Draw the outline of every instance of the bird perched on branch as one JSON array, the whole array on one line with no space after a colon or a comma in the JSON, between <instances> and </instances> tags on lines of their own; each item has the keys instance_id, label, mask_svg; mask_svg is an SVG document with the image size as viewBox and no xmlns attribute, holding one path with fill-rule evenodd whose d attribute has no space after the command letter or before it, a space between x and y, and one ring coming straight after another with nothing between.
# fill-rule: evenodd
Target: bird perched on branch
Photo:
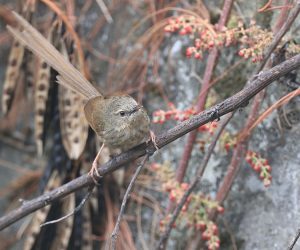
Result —
<instances>
[{"instance_id":1,"label":"bird perched on branch","mask_svg":"<svg viewBox=\"0 0 300 250\"><path fill-rule=\"evenodd\" d=\"M145 141L150 137L154 143L154 135L150 130L150 120L144 108L140 105L130 96L125 94L121 94L108 96L104 96L62 55L57 51L55 47L51 44L32 26L22 17L18 14L14 12L13 13L20 27L20 30L9 26L7 28L14 38L23 44L35 54L40 57L59 73L59 76L57 77L58 83L76 92L84 97L87 101L84 107L85 116L89 124L96 133L101 139L103 143L93 163L90 173L93 178L96 173L99 176L97 169L97 161L104 144L111 150L119 149L123 152Z\"/></svg>"}]
</instances>

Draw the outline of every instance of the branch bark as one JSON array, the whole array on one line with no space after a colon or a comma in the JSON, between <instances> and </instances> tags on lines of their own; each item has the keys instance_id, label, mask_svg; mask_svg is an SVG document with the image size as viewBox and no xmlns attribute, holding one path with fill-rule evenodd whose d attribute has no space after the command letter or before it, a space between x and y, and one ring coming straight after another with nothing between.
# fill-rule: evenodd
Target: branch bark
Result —
<instances>
[{"instance_id":1,"label":"branch bark","mask_svg":"<svg viewBox=\"0 0 300 250\"><path fill-rule=\"evenodd\" d=\"M180 123L176 126L162 134L157 136L156 141L157 146L161 148L193 130L213 120L239 108L246 105L250 99L274 81L300 66L300 54L299 54L264 72L262 72L250 82L248 86L236 94L220 103L200 113L185 121ZM6 215L0 218L0 231L15 222L27 215L39 209L48 205L56 200L66 196L75 191L93 184L93 180L90 175L85 174L56 189L42 195L32 200L23 202L23 204L18 208L10 212ZM144 143L130 150L115 157L98 168L100 175L103 176L114 171L127 163L136 159L148 153L154 153L156 149L153 143Z\"/></svg>"}]
</instances>

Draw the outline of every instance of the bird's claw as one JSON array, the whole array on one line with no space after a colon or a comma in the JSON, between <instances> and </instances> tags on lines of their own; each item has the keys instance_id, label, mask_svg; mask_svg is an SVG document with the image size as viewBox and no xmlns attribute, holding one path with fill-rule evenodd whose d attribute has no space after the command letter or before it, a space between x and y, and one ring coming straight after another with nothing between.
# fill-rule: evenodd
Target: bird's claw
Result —
<instances>
[{"instance_id":1,"label":"bird's claw","mask_svg":"<svg viewBox=\"0 0 300 250\"><path fill-rule=\"evenodd\" d=\"M88 174L90 175L93 180L95 184L95 185L99 185L99 182L98 181L101 176L97 168L97 160L96 158L93 162L92 167Z\"/></svg>"}]
</instances>

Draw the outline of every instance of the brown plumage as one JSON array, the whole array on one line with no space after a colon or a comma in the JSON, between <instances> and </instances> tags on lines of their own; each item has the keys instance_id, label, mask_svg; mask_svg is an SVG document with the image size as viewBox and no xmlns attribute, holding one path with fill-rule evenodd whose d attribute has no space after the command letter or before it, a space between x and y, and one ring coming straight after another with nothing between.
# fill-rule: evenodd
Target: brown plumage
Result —
<instances>
[{"instance_id":1,"label":"brown plumage","mask_svg":"<svg viewBox=\"0 0 300 250\"><path fill-rule=\"evenodd\" d=\"M23 30L20 31L9 26L7 28L14 38L30 49L35 54L39 56L55 69L60 74L57 78L59 83L67 87L80 94L88 100L84 108L86 118L93 129L102 139L104 144L111 149L120 149L124 151L135 146L149 138L150 132L150 120L146 112L142 106L138 105L136 101L131 97L127 95L116 95L105 97L69 62L34 28L24 19L14 11L14 15Z\"/></svg>"},{"instance_id":2,"label":"brown plumage","mask_svg":"<svg viewBox=\"0 0 300 250\"><path fill-rule=\"evenodd\" d=\"M9 26L7 27L9 31L14 37L14 38L20 42L32 51L32 52L40 57L59 73L58 82L66 87L71 89L82 95L86 98L89 99L93 97L101 95L93 85L67 60L57 50L54 46L47 41L32 25L28 23L25 19L15 12L13 13L18 23L23 30L21 31L18 30Z\"/></svg>"}]
</instances>

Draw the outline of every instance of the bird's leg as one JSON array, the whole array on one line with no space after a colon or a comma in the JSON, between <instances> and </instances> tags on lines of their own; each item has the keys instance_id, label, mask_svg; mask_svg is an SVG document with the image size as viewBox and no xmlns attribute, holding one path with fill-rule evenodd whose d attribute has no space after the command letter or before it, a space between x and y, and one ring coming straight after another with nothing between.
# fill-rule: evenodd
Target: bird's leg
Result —
<instances>
[{"instance_id":1,"label":"bird's leg","mask_svg":"<svg viewBox=\"0 0 300 250\"><path fill-rule=\"evenodd\" d=\"M100 159L101 152L104 147L104 143L103 143L94 160L92 164L92 167L88 174L91 175L91 176L96 184L98 183L96 179L95 180L95 176L99 177L101 176L97 168L99 157Z\"/></svg>"},{"instance_id":2,"label":"bird's leg","mask_svg":"<svg viewBox=\"0 0 300 250\"><path fill-rule=\"evenodd\" d=\"M159 150L159 146L158 148L156 141L156 136L152 130L150 130L150 139L153 143L155 148L157 149L155 150Z\"/></svg>"}]
</instances>

